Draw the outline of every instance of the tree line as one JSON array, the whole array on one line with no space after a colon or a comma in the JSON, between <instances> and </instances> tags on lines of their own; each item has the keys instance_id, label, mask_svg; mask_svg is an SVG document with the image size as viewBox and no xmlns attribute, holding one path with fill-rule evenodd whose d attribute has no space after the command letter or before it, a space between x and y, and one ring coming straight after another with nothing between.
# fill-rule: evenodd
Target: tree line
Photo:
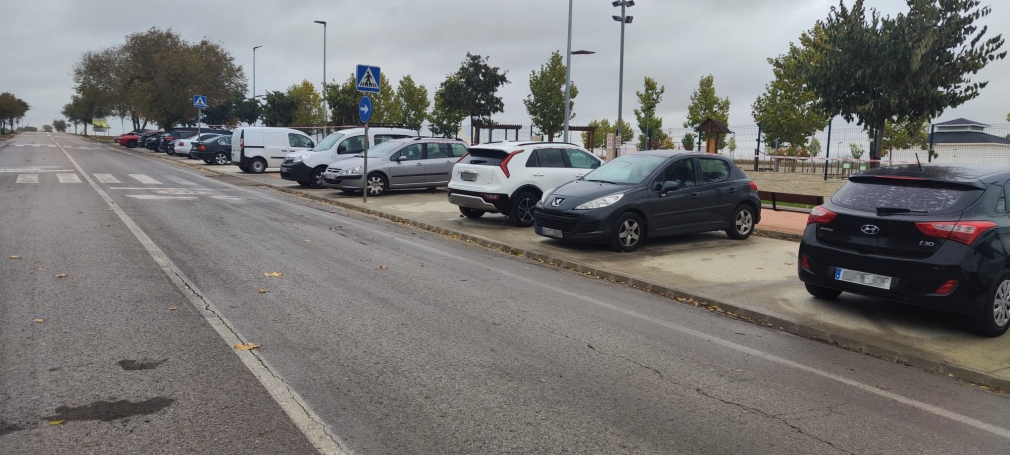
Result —
<instances>
[{"instance_id":1,"label":"tree line","mask_svg":"<svg viewBox=\"0 0 1010 455\"><path fill-rule=\"evenodd\" d=\"M23 100L8 92L4 92L0 94L0 135L5 134L9 131L14 131L16 122L21 120L30 108L29 104Z\"/></svg>"}]
</instances>

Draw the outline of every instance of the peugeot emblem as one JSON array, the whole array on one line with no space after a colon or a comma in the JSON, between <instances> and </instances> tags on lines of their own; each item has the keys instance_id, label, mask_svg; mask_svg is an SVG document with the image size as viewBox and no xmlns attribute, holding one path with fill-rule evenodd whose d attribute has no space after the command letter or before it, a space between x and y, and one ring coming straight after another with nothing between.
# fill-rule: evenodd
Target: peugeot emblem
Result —
<instances>
[{"instance_id":1,"label":"peugeot emblem","mask_svg":"<svg viewBox=\"0 0 1010 455\"><path fill-rule=\"evenodd\" d=\"M562 198L554 198L554 200L552 202L552 207L557 207L566 199Z\"/></svg>"},{"instance_id":2,"label":"peugeot emblem","mask_svg":"<svg viewBox=\"0 0 1010 455\"><path fill-rule=\"evenodd\" d=\"M861 227L861 231L865 234L870 235L875 235L879 233L880 231L879 227L874 225L871 225L867 224L869 225L864 225Z\"/></svg>"}]
</instances>

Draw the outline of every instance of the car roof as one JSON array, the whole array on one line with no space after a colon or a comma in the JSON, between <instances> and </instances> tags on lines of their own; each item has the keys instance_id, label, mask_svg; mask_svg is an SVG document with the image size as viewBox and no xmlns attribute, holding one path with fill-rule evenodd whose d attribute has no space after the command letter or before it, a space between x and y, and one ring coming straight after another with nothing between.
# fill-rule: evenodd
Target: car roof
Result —
<instances>
[{"instance_id":1,"label":"car roof","mask_svg":"<svg viewBox=\"0 0 1010 455\"><path fill-rule=\"evenodd\" d=\"M502 150L508 150L523 147L530 147L535 148L557 146L568 146L582 149L584 148L574 143L560 142L536 141L502 141L498 142L489 142L477 144L471 144L470 147L478 148Z\"/></svg>"},{"instance_id":2,"label":"car roof","mask_svg":"<svg viewBox=\"0 0 1010 455\"><path fill-rule=\"evenodd\" d=\"M949 165L939 164L927 164L923 165L913 164L899 164L871 169L856 174L852 177L893 177L916 178L938 181L960 182L981 180L999 174L1004 174L1010 171L1007 167L990 165L953 164Z\"/></svg>"},{"instance_id":3,"label":"car roof","mask_svg":"<svg viewBox=\"0 0 1010 455\"><path fill-rule=\"evenodd\" d=\"M429 142L440 143L444 142L461 143L462 139L455 138L425 137L417 137L402 138L392 139L388 142L401 142L405 143L422 142Z\"/></svg>"}]
</instances>

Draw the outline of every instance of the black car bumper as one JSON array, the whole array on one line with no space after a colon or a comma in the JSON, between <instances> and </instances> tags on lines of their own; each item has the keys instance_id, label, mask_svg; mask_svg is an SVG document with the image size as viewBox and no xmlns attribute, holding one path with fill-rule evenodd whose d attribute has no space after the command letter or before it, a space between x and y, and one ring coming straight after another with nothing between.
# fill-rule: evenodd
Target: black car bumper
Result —
<instances>
[{"instance_id":1,"label":"black car bumper","mask_svg":"<svg viewBox=\"0 0 1010 455\"><path fill-rule=\"evenodd\" d=\"M952 241L945 242L937 252L928 258L906 258L862 253L822 243L816 237L816 225L809 225L806 230L799 251L797 265L799 278L805 283L871 297L875 297L945 312L964 314L980 314L988 299L991 286L1003 269L1003 260L996 257L985 257L972 247ZM849 270L891 277L890 287L886 289L842 281L836 278L837 269ZM952 292L940 295L935 292L949 280L957 280L957 284Z\"/></svg>"},{"instance_id":2,"label":"black car bumper","mask_svg":"<svg viewBox=\"0 0 1010 455\"><path fill-rule=\"evenodd\" d=\"M282 164L280 174L282 179L299 182L308 182L311 177L312 169L301 162L298 163Z\"/></svg>"},{"instance_id":3,"label":"black car bumper","mask_svg":"<svg viewBox=\"0 0 1010 455\"><path fill-rule=\"evenodd\" d=\"M212 151L191 151L187 156L192 159L206 160L210 160L214 159L217 154L222 152ZM227 152L223 152L227 154Z\"/></svg>"},{"instance_id":4,"label":"black car bumper","mask_svg":"<svg viewBox=\"0 0 1010 455\"><path fill-rule=\"evenodd\" d=\"M616 220L617 212L609 207L590 210L579 210L555 211L545 210L539 202L534 211L534 231L539 235L575 243L607 243L611 240L613 225Z\"/></svg>"}]
</instances>

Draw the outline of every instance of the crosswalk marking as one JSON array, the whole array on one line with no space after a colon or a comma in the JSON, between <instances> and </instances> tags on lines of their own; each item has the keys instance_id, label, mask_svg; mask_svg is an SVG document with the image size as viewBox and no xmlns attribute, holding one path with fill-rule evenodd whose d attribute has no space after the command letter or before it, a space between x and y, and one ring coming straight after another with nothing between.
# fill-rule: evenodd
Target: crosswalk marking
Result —
<instances>
[{"instance_id":1,"label":"crosswalk marking","mask_svg":"<svg viewBox=\"0 0 1010 455\"><path fill-rule=\"evenodd\" d=\"M128 175L143 184L147 184L160 185L160 182L146 175L142 174L130 174Z\"/></svg>"},{"instance_id":2,"label":"crosswalk marking","mask_svg":"<svg viewBox=\"0 0 1010 455\"><path fill-rule=\"evenodd\" d=\"M99 182L109 184L120 184L121 182L112 175L110 174L93 174Z\"/></svg>"},{"instance_id":3,"label":"crosswalk marking","mask_svg":"<svg viewBox=\"0 0 1010 455\"><path fill-rule=\"evenodd\" d=\"M129 197L144 200L194 200L198 197L190 196L173 196L151 195L126 195Z\"/></svg>"},{"instance_id":4,"label":"crosswalk marking","mask_svg":"<svg viewBox=\"0 0 1010 455\"><path fill-rule=\"evenodd\" d=\"M80 179L76 173L60 173L56 175L61 183L81 183Z\"/></svg>"},{"instance_id":5,"label":"crosswalk marking","mask_svg":"<svg viewBox=\"0 0 1010 455\"><path fill-rule=\"evenodd\" d=\"M38 174L19 174L17 178L16 183L38 183Z\"/></svg>"},{"instance_id":6,"label":"crosswalk marking","mask_svg":"<svg viewBox=\"0 0 1010 455\"><path fill-rule=\"evenodd\" d=\"M189 186L193 186L197 184L181 178L173 176L165 176L165 178L179 184Z\"/></svg>"}]
</instances>

